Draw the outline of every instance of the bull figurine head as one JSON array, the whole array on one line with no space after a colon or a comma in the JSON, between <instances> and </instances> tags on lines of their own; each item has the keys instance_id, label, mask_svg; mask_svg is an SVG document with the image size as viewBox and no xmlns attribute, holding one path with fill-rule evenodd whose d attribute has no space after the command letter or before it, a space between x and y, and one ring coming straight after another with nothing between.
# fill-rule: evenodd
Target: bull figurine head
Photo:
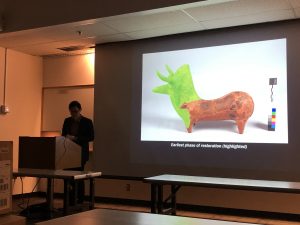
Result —
<instances>
[{"instance_id":1,"label":"bull figurine head","mask_svg":"<svg viewBox=\"0 0 300 225\"><path fill-rule=\"evenodd\" d=\"M158 70L156 74L159 78L167 84L160 86L153 89L153 93L165 94L169 95L173 106L178 115L179 115L185 124L186 128L190 127L190 116L189 112L181 107L184 103L193 101L201 99L196 92L194 86L189 66L190 65L184 64L174 72L167 64L166 68L169 74L168 76L163 76Z\"/></svg>"}]
</instances>

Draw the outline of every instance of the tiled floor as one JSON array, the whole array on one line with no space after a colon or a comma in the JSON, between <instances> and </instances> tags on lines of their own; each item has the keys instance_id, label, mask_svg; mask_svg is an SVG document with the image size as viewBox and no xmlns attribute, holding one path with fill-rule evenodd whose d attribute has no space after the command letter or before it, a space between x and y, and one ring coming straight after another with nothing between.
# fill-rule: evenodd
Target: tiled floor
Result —
<instances>
[{"instance_id":1,"label":"tiled floor","mask_svg":"<svg viewBox=\"0 0 300 225\"><path fill-rule=\"evenodd\" d=\"M300 215L299 217L299 221L293 221L273 219L267 218L251 217L239 216L229 215L225 215L210 213L206 213L191 211L187 211L179 210L176 215L183 216L210 219L218 220L233 221L237 222L254 223L272 225L300 225ZM131 211L146 212L150 212L149 207L136 206L121 204L95 203L96 208L101 208L114 209ZM21 198L13 201L13 213L18 214L22 209L18 206L22 202ZM39 203L45 200L42 198L31 198L28 205ZM56 199L54 203L55 208L62 208L62 200ZM31 225L40 220L29 219L27 225ZM27 205L27 201L24 201L23 207ZM76 211L78 212L85 209L80 208ZM88 208L86 206L82 208Z\"/></svg>"}]
</instances>

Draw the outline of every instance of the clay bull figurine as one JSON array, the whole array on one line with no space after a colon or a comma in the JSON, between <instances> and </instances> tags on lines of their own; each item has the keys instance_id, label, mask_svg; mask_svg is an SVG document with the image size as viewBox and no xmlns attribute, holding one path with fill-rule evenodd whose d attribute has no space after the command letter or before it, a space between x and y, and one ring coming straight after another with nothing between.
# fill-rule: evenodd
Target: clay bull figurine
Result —
<instances>
[{"instance_id":1,"label":"clay bull figurine","mask_svg":"<svg viewBox=\"0 0 300 225\"><path fill-rule=\"evenodd\" d=\"M246 122L252 114L254 110L254 104L253 100L250 95L244 92L239 91L235 91L228 94L220 98L211 100L198 100L187 102L181 105L181 109L185 109L189 112L190 118L190 123L187 129L190 134L194 125L202 121L230 120L236 121L239 133L243 134Z\"/></svg>"}]
</instances>

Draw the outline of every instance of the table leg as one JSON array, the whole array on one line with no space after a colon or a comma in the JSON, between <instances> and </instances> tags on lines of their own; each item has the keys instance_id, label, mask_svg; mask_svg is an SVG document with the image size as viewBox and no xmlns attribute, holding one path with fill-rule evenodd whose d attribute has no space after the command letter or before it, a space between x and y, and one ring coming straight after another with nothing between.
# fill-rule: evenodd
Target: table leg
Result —
<instances>
[{"instance_id":1,"label":"table leg","mask_svg":"<svg viewBox=\"0 0 300 225\"><path fill-rule=\"evenodd\" d=\"M50 214L50 218L52 216L53 208L53 192L54 194L53 179L51 178L47 178L47 194L46 198L48 210Z\"/></svg>"},{"instance_id":2,"label":"table leg","mask_svg":"<svg viewBox=\"0 0 300 225\"><path fill-rule=\"evenodd\" d=\"M171 203L172 215L176 215L176 194L177 190L176 189L176 185L171 185Z\"/></svg>"},{"instance_id":3,"label":"table leg","mask_svg":"<svg viewBox=\"0 0 300 225\"><path fill-rule=\"evenodd\" d=\"M76 206L78 202L78 183L75 179L74 182L73 189L74 187L73 194L74 202L74 206Z\"/></svg>"},{"instance_id":4,"label":"table leg","mask_svg":"<svg viewBox=\"0 0 300 225\"><path fill-rule=\"evenodd\" d=\"M68 215L69 211L69 207L70 195L70 180L68 179L64 179L64 204L63 202L64 214L67 215Z\"/></svg>"},{"instance_id":5,"label":"table leg","mask_svg":"<svg viewBox=\"0 0 300 225\"><path fill-rule=\"evenodd\" d=\"M94 209L95 197L95 182L93 178L90 178L90 202L89 209Z\"/></svg>"},{"instance_id":6,"label":"table leg","mask_svg":"<svg viewBox=\"0 0 300 225\"><path fill-rule=\"evenodd\" d=\"M157 213L157 185L153 183L151 185L151 213Z\"/></svg>"},{"instance_id":7,"label":"table leg","mask_svg":"<svg viewBox=\"0 0 300 225\"><path fill-rule=\"evenodd\" d=\"M157 212L158 214L162 214L163 212L163 186L162 184L158 184L157 186L158 190L157 195L158 198L157 203Z\"/></svg>"}]
</instances>

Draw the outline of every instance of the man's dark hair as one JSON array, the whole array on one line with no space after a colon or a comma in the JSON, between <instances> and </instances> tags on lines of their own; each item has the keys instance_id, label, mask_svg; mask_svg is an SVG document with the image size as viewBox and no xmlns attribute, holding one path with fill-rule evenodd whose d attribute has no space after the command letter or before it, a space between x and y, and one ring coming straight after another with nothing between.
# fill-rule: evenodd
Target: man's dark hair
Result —
<instances>
[{"instance_id":1,"label":"man's dark hair","mask_svg":"<svg viewBox=\"0 0 300 225\"><path fill-rule=\"evenodd\" d=\"M81 109L81 104L77 101L72 101L71 103L70 101L69 108L70 109L76 107L79 109Z\"/></svg>"}]
</instances>

